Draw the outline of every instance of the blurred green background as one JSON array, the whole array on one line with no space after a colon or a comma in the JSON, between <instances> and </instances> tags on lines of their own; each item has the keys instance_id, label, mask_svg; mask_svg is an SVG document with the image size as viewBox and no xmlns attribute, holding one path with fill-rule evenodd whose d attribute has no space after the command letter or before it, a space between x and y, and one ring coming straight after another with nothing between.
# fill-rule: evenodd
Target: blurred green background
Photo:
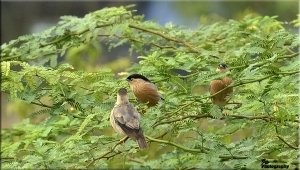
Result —
<instances>
[{"instance_id":1,"label":"blurred green background","mask_svg":"<svg viewBox=\"0 0 300 170\"><path fill-rule=\"evenodd\" d=\"M208 24L220 21L225 21L229 19L239 19L248 14L259 15L278 16L279 20L286 24L287 28L293 32L297 32L296 28L289 28L288 23L296 18L299 8L299 1L284 1L123 1L116 1L112 2L108 1L92 1L88 2L78 1L55 1L41 2L19 1L1 1L1 44L17 38L18 36L40 32L56 24L59 20L59 16L70 15L81 17L90 12L106 7L136 4L137 14L143 14L146 20L153 20L163 25L170 23L188 28L193 29L202 24ZM100 67L109 67L116 73L121 72L136 62L138 54L134 54L130 55L126 46L122 46L110 51L105 45L98 42L94 42L78 48L70 49L63 59L73 65L75 69L90 71L94 70ZM10 102L5 93L1 92L1 128L8 128L22 119L35 110L34 106L20 102Z\"/></svg>"}]
</instances>

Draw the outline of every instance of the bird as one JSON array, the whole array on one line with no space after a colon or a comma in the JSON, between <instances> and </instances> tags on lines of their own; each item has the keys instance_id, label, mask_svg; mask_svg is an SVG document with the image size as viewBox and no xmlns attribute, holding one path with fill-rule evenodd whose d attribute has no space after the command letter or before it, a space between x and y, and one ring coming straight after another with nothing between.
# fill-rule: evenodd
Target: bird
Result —
<instances>
[{"instance_id":1,"label":"bird","mask_svg":"<svg viewBox=\"0 0 300 170\"><path fill-rule=\"evenodd\" d=\"M147 78L144 76L140 74L132 74L125 79L129 82L131 89L138 100L139 102L144 103L145 103L150 107L157 105L160 100L164 100L161 95L158 91L157 87Z\"/></svg>"},{"instance_id":2,"label":"bird","mask_svg":"<svg viewBox=\"0 0 300 170\"><path fill-rule=\"evenodd\" d=\"M126 88L120 88L118 91L117 96L117 100L111 112L110 117L110 122L114 130L118 133L126 136L134 140L138 143L140 149L144 149L147 148L147 143L145 138L141 127L140 126L140 119L141 117L139 113L129 101L128 99L127 92Z\"/></svg>"},{"instance_id":3,"label":"bird","mask_svg":"<svg viewBox=\"0 0 300 170\"><path fill-rule=\"evenodd\" d=\"M222 110L229 100L229 98L231 95L233 91L233 89L234 88L230 87L224 90L223 89L230 85L233 81L230 77L226 76L222 78L217 80L213 80L210 82L210 86L209 90L211 95L214 95L214 96L211 97L212 103L220 107L221 109ZM228 66L224 63L220 63L222 64L219 64L216 70L217 72L224 73L228 71ZM217 93L218 91L219 93L215 95L214 94ZM222 89L223 91L221 91ZM221 92L219 92L220 90Z\"/></svg>"}]
</instances>

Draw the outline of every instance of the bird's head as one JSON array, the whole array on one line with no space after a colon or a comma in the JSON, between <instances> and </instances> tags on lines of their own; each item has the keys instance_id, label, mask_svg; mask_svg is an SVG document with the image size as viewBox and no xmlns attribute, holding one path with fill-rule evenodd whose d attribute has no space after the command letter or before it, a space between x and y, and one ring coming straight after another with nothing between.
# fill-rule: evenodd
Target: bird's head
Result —
<instances>
[{"instance_id":1,"label":"bird's head","mask_svg":"<svg viewBox=\"0 0 300 170\"><path fill-rule=\"evenodd\" d=\"M228 66L224 63L220 63L217 68L216 71L219 72L224 72L228 71Z\"/></svg>"},{"instance_id":2,"label":"bird's head","mask_svg":"<svg viewBox=\"0 0 300 170\"><path fill-rule=\"evenodd\" d=\"M118 91L118 95L123 96L127 95L127 89L125 88L120 88Z\"/></svg>"},{"instance_id":3,"label":"bird's head","mask_svg":"<svg viewBox=\"0 0 300 170\"><path fill-rule=\"evenodd\" d=\"M140 79L138 80L142 80L148 82L152 82L144 76L140 74L133 74L129 76L125 79L129 82L129 83L134 82L134 81Z\"/></svg>"}]
</instances>

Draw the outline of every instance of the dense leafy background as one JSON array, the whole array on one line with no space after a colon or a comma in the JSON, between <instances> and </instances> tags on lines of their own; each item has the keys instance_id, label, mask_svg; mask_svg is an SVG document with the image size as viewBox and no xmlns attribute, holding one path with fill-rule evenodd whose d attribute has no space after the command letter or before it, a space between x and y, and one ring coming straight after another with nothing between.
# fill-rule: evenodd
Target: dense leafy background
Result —
<instances>
[{"instance_id":1,"label":"dense leafy background","mask_svg":"<svg viewBox=\"0 0 300 170\"><path fill-rule=\"evenodd\" d=\"M3 169L38 168L112 168L202 168L206 169L251 168L260 168L262 158L294 167L298 165L297 161L299 145L298 137L299 71L298 49L300 36L285 29L282 22L276 20L276 17L254 17L248 16L238 21L233 20L200 26L193 30L170 24L163 26L151 21L144 21L142 16L135 15L131 7L114 7L100 10L88 14L82 18L71 16L63 16L57 25L41 33L23 36L1 45L1 90L9 95L10 101L32 106L34 111L19 124L10 129L2 129L1 163ZM122 137L113 132L108 120L110 112L114 104L116 91L121 87L129 87L124 77L133 72L143 73L156 83L166 100L152 109L138 103L130 93L131 101L143 115L142 126L150 144L150 149L140 151L134 141L130 140L123 144L117 144ZM210 81L225 75L219 75L214 72L216 65L221 62L226 62L231 68L229 76L234 77L234 96L223 112L211 104L207 87ZM106 66L97 67L95 62L100 50L96 45L100 42L105 43L107 48L112 50L124 45L129 46L129 55L139 54L139 63L132 66L125 72L114 74L119 69L111 69ZM120 60L116 67L124 66L124 61ZM289 24L298 26L299 21L295 20Z\"/></svg>"}]
</instances>

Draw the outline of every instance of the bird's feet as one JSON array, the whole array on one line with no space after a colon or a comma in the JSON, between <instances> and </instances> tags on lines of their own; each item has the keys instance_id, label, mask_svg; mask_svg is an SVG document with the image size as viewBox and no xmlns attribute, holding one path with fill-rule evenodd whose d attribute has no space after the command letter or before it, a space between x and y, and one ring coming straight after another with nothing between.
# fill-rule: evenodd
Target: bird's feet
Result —
<instances>
[{"instance_id":1,"label":"bird's feet","mask_svg":"<svg viewBox=\"0 0 300 170\"><path fill-rule=\"evenodd\" d=\"M123 138L118 142L119 144L124 143L128 140L128 138L130 137L126 136Z\"/></svg>"},{"instance_id":2,"label":"bird's feet","mask_svg":"<svg viewBox=\"0 0 300 170\"><path fill-rule=\"evenodd\" d=\"M223 107L220 107L221 111L221 113L225 116L229 116L230 114L228 110L226 111L225 112Z\"/></svg>"},{"instance_id":3,"label":"bird's feet","mask_svg":"<svg viewBox=\"0 0 300 170\"><path fill-rule=\"evenodd\" d=\"M231 114L228 112L223 112L224 117L225 116L229 116Z\"/></svg>"}]
</instances>

